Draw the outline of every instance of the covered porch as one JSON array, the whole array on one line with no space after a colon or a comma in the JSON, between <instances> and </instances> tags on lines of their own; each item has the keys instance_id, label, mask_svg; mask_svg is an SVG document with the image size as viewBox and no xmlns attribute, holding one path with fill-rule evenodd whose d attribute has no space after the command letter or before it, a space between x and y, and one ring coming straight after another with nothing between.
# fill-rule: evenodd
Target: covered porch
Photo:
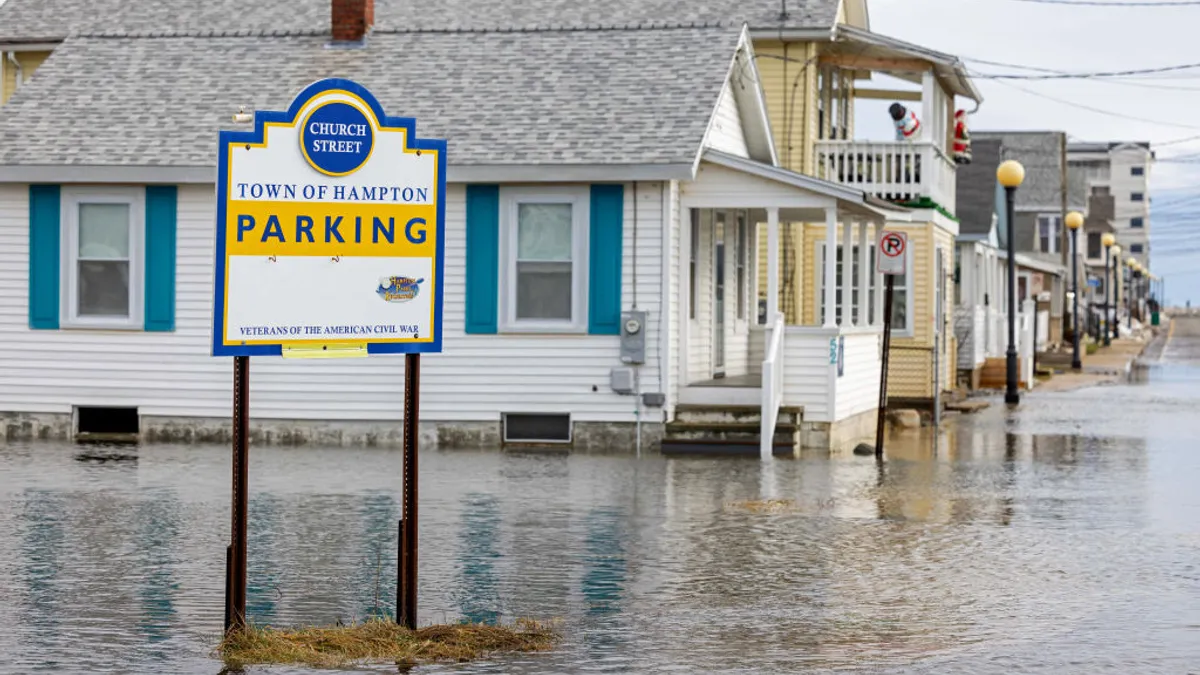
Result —
<instances>
[{"instance_id":1,"label":"covered porch","mask_svg":"<svg viewBox=\"0 0 1200 675\"><path fill-rule=\"evenodd\" d=\"M681 187L680 209L679 326L678 404L685 405L761 406L764 438L769 436L780 408L802 410L804 422L828 425L877 408L883 308L883 284L875 269L873 251L876 233L885 220L886 206L867 197L860 191L724 153L709 151L704 156L696 180ZM824 223L823 259L837 262L820 266L823 282L814 323L788 325L779 307L783 260L787 255L795 266L799 251L784 246L780 223ZM765 257L757 241L761 235L766 237Z\"/></svg>"},{"instance_id":2,"label":"covered porch","mask_svg":"<svg viewBox=\"0 0 1200 675\"><path fill-rule=\"evenodd\" d=\"M820 78L818 101L825 114L820 115L815 152L815 175L891 201L928 207L936 205L953 214L956 210L956 185L957 167L953 157L956 95L980 103L982 97L959 58L896 39L848 26L839 26L835 41L822 46L819 62ZM853 136L855 100L870 100L899 103L917 114L921 127L914 138L901 141L854 140ZM885 75L917 87L921 90L872 88L865 84L874 74Z\"/></svg>"}]
</instances>

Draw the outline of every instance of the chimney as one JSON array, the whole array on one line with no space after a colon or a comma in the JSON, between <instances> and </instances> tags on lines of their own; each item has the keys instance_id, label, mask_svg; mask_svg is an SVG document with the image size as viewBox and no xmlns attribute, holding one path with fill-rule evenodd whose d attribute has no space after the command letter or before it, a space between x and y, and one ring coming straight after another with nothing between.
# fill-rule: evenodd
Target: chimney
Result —
<instances>
[{"instance_id":1,"label":"chimney","mask_svg":"<svg viewBox=\"0 0 1200 675\"><path fill-rule=\"evenodd\" d=\"M334 42L361 42L374 21L374 0L331 0L331 18L332 36Z\"/></svg>"}]
</instances>

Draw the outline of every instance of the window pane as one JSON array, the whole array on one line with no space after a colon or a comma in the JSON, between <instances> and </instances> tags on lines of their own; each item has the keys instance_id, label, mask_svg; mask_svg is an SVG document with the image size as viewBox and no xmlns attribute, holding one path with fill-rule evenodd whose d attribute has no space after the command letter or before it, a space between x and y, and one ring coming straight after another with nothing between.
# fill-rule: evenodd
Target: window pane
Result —
<instances>
[{"instance_id":1,"label":"window pane","mask_svg":"<svg viewBox=\"0 0 1200 675\"><path fill-rule=\"evenodd\" d=\"M78 315L84 316L129 317L129 263L122 261L79 261L78 266Z\"/></svg>"},{"instance_id":2,"label":"window pane","mask_svg":"<svg viewBox=\"0 0 1200 675\"><path fill-rule=\"evenodd\" d=\"M85 259L127 260L129 256L129 204L79 204L79 217L78 257Z\"/></svg>"},{"instance_id":3,"label":"window pane","mask_svg":"<svg viewBox=\"0 0 1200 675\"><path fill-rule=\"evenodd\" d=\"M568 262L517 262L517 278L516 319L539 319L572 320L572 264Z\"/></svg>"},{"instance_id":4,"label":"window pane","mask_svg":"<svg viewBox=\"0 0 1200 675\"><path fill-rule=\"evenodd\" d=\"M907 290L900 286L900 281L905 277L896 276L896 284L893 291L892 320L892 330L907 330Z\"/></svg>"},{"instance_id":5,"label":"window pane","mask_svg":"<svg viewBox=\"0 0 1200 675\"><path fill-rule=\"evenodd\" d=\"M518 205L518 261L570 261L572 257L572 204L543 204L530 203Z\"/></svg>"}]
</instances>

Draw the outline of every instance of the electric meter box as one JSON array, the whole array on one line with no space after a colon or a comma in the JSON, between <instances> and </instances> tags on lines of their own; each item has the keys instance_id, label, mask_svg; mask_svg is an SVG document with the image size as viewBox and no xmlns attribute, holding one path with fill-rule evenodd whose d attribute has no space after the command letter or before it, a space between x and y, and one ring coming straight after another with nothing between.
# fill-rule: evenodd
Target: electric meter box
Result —
<instances>
[{"instance_id":1,"label":"electric meter box","mask_svg":"<svg viewBox=\"0 0 1200 675\"><path fill-rule=\"evenodd\" d=\"M622 313L620 333L620 358L622 363L633 365L645 364L646 356L646 339L647 329L646 324L647 312L639 310L631 310Z\"/></svg>"}]
</instances>

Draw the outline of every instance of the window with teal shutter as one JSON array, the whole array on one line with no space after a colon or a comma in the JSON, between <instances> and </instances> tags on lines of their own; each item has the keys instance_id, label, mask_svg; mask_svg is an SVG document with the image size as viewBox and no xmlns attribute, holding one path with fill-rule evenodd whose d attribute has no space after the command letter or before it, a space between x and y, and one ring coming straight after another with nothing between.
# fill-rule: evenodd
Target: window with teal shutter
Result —
<instances>
[{"instance_id":1,"label":"window with teal shutter","mask_svg":"<svg viewBox=\"0 0 1200 675\"><path fill-rule=\"evenodd\" d=\"M596 184L591 186L590 203L589 282L589 313L588 330L589 334L618 335L620 331L623 237L623 184Z\"/></svg>"},{"instance_id":2,"label":"window with teal shutter","mask_svg":"<svg viewBox=\"0 0 1200 675\"><path fill-rule=\"evenodd\" d=\"M60 247L61 231L61 191L59 185L31 185L29 197L29 322L32 329L59 329L60 269L61 251Z\"/></svg>"},{"instance_id":3,"label":"window with teal shutter","mask_svg":"<svg viewBox=\"0 0 1200 675\"><path fill-rule=\"evenodd\" d=\"M147 186L146 191L145 218L145 286L144 330L149 331L174 331L175 299L177 210L177 188L173 186Z\"/></svg>"},{"instance_id":4,"label":"window with teal shutter","mask_svg":"<svg viewBox=\"0 0 1200 675\"><path fill-rule=\"evenodd\" d=\"M176 219L177 190L174 186L122 187L34 185L30 186L29 293L29 321L32 329L101 329L167 331L175 329Z\"/></svg>"},{"instance_id":5,"label":"window with teal shutter","mask_svg":"<svg viewBox=\"0 0 1200 675\"><path fill-rule=\"evenodd\" d=\"M466 191L466 311L465 332L469 334L495 334L497 330L498 305L499 245L500 224L499 185L468 185Z\"/></svg>"},{"instance_id":6,"label":"window with teal shutter","mask_svg":"<svg viewBox=\"0 0 1200 675\"><path fill-rule=\"evenodd\" d=\"M624 188L620 183L564 186L526 186L503 188L493 185L468 185L466 199L466 332L474 334L513 333L619 335L620 327L623 242Z\"/></svg>"}]
</instances>

